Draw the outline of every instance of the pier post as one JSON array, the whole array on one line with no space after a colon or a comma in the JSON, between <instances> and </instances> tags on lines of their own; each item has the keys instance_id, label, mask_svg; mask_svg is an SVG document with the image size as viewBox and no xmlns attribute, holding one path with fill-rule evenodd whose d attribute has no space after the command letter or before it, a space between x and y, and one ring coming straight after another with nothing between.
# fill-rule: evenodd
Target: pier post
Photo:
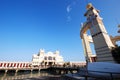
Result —
<instances>
[{"instance_id":1,"label":"pier post","mask_svg":"<svg viewBox=\"0 0 120 80\"><path fill-rule=\"evenodd\" d=\"M34 69L31 69L31 73L33 70Z\"/></svg>"},{"instance_id":2,"label":"pier post","mask_svg":"<svg viewBox=\"0 0 120 80\"><path fill-rule=\"evenodd\" d=\"M18 70L17 68L15 72L16 72L17 74Z\"/></svg>"},{"instance_id":3,"label":"pier post","mask_svg":"<svg viewBox=\"0 0 120 80\"><path fill-rule=\"evenodd\" d=\"M41 68L40 70L40 67L38 71L40 72Z\"/></svg>"},{"instance_id":4,"label":"pier post","mask_svg":"<svg viewBox=\"0 0 120 80\"><path fill-rule=\"evenodd\" d=\"M8 70L5 70L5 72L6 74Z\"/></svg>"},{"instance_id":5,"label":"pier post","mask_svg":"<svg viewBox=\"0 0 120 80\"><path fill-rule=\"evenodd\" d=\"M61 70L61 74L64 74L64 72L65 71Z\"/></svg>"},{"instance_id":6,"label":"pier post","mask_svg":"<svg viewBox=\"0 0 120 80\"><path fill-rule=\"evenodd\" d=\"M17 76L17 72L15 72L15 76Z\"/></svg>"}]
</instances>

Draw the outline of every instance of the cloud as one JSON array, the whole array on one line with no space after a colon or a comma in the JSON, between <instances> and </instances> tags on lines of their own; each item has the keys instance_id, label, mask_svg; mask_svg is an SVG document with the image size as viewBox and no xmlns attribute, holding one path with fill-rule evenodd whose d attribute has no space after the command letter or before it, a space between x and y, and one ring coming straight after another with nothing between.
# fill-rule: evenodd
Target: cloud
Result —
<instances>
[{"instance_id":1,"label":"cloud","mask_svg":"<svg viewBox=\"0 0 120 80\"><path fill-rule=\"evenodd\" d=\"M67 14L67 22L70 22L72 19L70 12L72 11L73 7L77 5L78 0L74 0L70 1L66 8Z\"/></svg>"},{"instance_id":2,"label":"cloud","mask_svg":"<svg viewBox=\"0 0 120 80\"><path fill-rule=\"evenodd\" d=\"M67 18L67 22L70 22L72 19L69 15Z\"/></svg>"},{"instance_id":3,"label":"cloud","mask_svg":"<svg viewBox=\"0 0 120 80\"><path fill-rule=\"evenodd\" d=\"M72 9L71 5L68 5L66 9L68 13L72 10Z\"/></svg>"},{"instance_id":4,"label":"cloud","mask_svg":"<svg viewBox=\"0 0 120 80\"><path fill-rule=\"evenodd\" d=\"M71 12L73 6L76 6L78 2L78 0L73 0L68 3L70 4L68 4L66 9L68 13Z\"/></svg>"},{"instance_id":5,"label":"cloud","mask_svg":"<svg viewBox=\"0 0 120 80\"><path fill-rule=\"evenodd\" d=\"M69 13L71 12L72 8L70 4L69 4L66 9L66 10L68 14L67 18L67 22L70 22L72 20L70 14Z\"/></svg>"}]
</instances>

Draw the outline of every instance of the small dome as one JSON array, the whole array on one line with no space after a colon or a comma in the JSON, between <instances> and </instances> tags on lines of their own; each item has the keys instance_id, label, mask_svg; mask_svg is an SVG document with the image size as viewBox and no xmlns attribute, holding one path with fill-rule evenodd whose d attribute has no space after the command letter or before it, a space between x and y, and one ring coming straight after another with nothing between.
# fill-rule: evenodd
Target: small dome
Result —
<instances>
[{"instance_id":1,"label":"small dome","mask_svg":"<svg viewBox=\"0 0 120 80\"><path fill-rule=\"evenodd\" d=\"M57 49L55 53L58 54L60 53Z\"/></svg>"},{"instance_id":2,"label":"small dome","mask_svg":"<svg viewBox=\"0 0 120 80\"><path fill-rule=\"evenodd\" d=\"M47 54L49 55L53 55L53 52L48 52Z\"/></svg>"}]
</instances>

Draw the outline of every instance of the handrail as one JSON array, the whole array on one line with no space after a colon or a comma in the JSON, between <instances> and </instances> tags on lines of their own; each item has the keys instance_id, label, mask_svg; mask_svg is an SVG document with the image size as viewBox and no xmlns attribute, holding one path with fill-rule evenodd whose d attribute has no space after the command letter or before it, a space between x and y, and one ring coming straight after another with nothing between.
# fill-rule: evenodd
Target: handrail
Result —
<instances>
[{"instance_id":1,"label":"handrail","mask_svg":"<svg viewBox=\"0 0 120 80\"><path fill-rule=\"evenodd\" d=\"M117 72L109 72L103 71L99 71L87 70L80 70L83 71L90 72L94 72L105 73L111 73L116 74L120 74L120 71L119 73Z\"/></svg>"},{"instance_id":2,"label":"handrail","mask_svg":"<svg viewBox=\"0 0 120 80\"><path fill-rule=\"evenodd\" d=\"M45 68L49 68L49 66L41 66L37 67L0 67L0 70L7 70L14 69L12 70L17 69L22 69L20 70L25 69L38 69Z\"/></svg>"},{"instance_id":3,"label":"handrail","mask_svg":"<svg viewBox=\"0 0 120 80\"><path fill-rule=\"evenodd\" d=\"M113 77L113 73L114 74L120 74L120 72L112 72L100 71L87 70L79 70L81 71L85 71L86 73L86 74L82 76L91 77L92 77L94 76L90 76L89 73L91 72L104 73L109 74L109 79L110 77L111 79L112 80L116 77L115 76L115 75ZM101 76L107 78L108 78L108 76ZM120 76L117 76L116 78L120 78ZM96 76L96 75L94 77L98 78ZM99 76L100 76L100 75L99 74Z\"/></svg>"}]
</instances>

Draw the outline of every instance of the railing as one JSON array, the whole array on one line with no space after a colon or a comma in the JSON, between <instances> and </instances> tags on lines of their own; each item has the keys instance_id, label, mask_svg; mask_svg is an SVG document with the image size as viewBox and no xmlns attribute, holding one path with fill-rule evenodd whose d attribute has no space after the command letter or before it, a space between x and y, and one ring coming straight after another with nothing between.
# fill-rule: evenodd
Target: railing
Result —
<instances>
[{"instance_id":1,"label":"railing","mask_svg":"<svg viewBox=\"0 0 120 80\"><path fill-rule=\"evenodd\" d=\"M0 70L14 70L18 69L19 70L23 70L36 69L45 69L51 67L49 66L39 66L37 67L0 67Z\"/></svg>"},{"instance_id":2,"label":"railing","mask_svg":"<svg viewBox=\"0 0 120 80\"><path fill-rule=\"evenodd\" d=\"M120 79L120 72L111 72L99 71L85 70L80 70L81 73L79 74L85 77L86 79L87 80L88 77L100 78L111 79L109 80L114 80L114 78L117 79L115 78Z\"/></svg>"}]
</instances>

